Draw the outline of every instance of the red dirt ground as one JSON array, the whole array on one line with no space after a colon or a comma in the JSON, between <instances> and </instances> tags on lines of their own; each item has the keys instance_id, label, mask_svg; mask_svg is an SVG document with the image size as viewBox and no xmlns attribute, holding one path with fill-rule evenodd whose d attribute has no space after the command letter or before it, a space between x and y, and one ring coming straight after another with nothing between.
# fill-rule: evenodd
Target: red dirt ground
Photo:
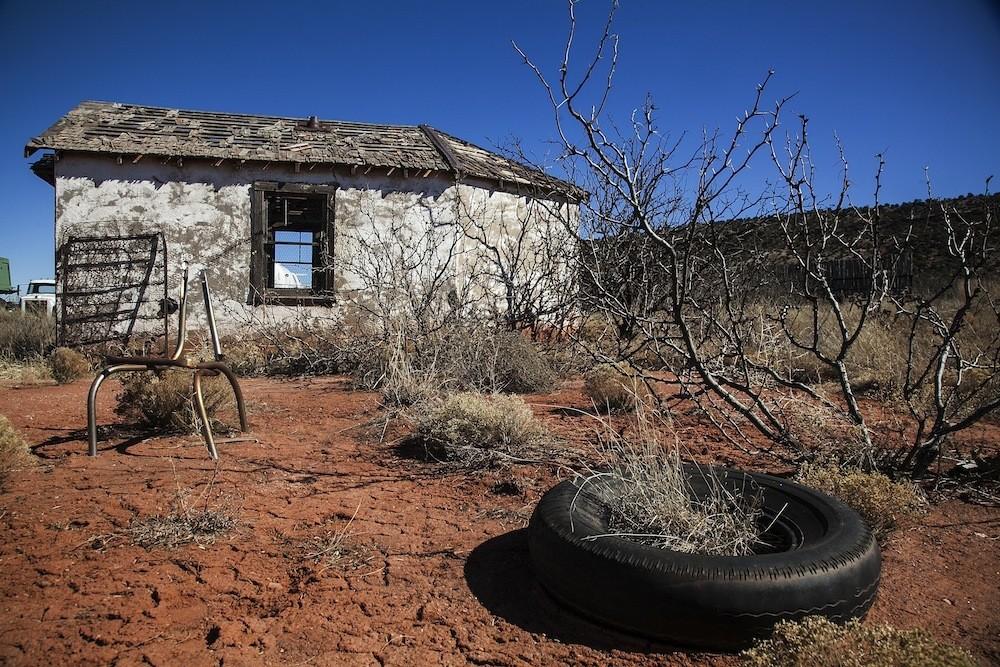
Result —
<instances>
[{"instance_id":1,"label":"red dirt ground","mask_svg":"<svg viewBox=\"0 0 1000 667\"><path fill-rule=\"evenodd\" d=\"M344 379L245 380L255 440L222 444L218 477L197 436L130 438L120 432L105 435L98 459L85 456L85 381L66 386L1 386L0 409L28 439L41 464L14 474L0 498L0 662L7 664L296 665L735 665L735 657L692 653L622 637L560 611L539 589L527 562L523 524L537 498L557 479L552 470L523 465L505 473L465 474L408 458L379 441L379 429L361 425L381 415L376 395L348 390ZM907 628L923 627L939 638L967 647L984 663L1000 663L1000 510L951 500L939 503L919 523L896 533L885 546L882 591L869 618ZM237 512L240 528L213 543L147 551L129 542L129 520L168 512L180 489ZM556 433L580 442L589 430L586 418L561 414L553 405L586 406L577 381L550 395L527 397ZM310 560L310 539L346 529L349 540L362 554L356 567L328 567ZM690 435L697 458L766 469L768 465L729 448L705 429ZM100 420L112 423L113 385L101 397ZM513 479L521 489L510 494L496 483Z\"/></svg>"}]
</instances>

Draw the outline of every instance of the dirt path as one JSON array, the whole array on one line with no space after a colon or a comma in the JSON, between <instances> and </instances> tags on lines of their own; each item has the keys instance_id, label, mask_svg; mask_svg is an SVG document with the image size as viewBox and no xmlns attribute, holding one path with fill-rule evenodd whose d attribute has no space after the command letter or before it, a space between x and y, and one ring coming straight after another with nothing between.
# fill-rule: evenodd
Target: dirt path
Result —
<instances>
[{"instance_id":1,"label":"dirt path","mask_svg":"<svg viewBox=\"0 0 1000 667\"><path fill-rule=\"evenodd\" d=\"M0 497L0 662L11 664L121 664L498 665L733 665L733 657L687 653L618 636L563 613L538 588L528 567L523 524L538 496L556 480L554 472L524 466L509 473L475 476L447 473L378 444L378 430L359 426L379 414L375 395L346 391L343 379L245 381L256 442L224 443L218 472L196 437L143 438L110 434L96 460L85 456L85 382L65 386L2 387L0 408L25 435L41 460L37 468L16 474ZM921 627L973 650L984 660L1000 661L1000 624L996 608L1000 595L1000 511L950 501L938 506L920 525L896 535L886 549L883 590L872 616L906 627ZM129 521L169 511L179 494L237 512L240 528L214 543L147 551L128 540ZM556 431L578 440L586 435L587 425L548 406L584 404L576 383L555 394L528 398ZM317 539L343 530L354 514L345 538L353 551L340 565L328 566L309 557ZM697 452L705 459L750 462L706 435ZM101 422L112 422L112 387L101 396Z\"/></svg>"}]
</instances>

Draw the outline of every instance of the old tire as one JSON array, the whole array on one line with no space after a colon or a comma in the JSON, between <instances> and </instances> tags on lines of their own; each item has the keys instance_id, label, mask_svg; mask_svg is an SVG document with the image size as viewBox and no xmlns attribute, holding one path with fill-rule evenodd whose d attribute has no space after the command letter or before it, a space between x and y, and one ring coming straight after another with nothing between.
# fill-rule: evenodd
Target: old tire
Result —
<instances>
[{"instance_id":1,"label":"old tire","mask_svg":"<svg viewBox=\"0 0 1000 667\"><path fill-rule=\"evenodd\" d=\"M530 557L539 582L558 601L590 619L635 634L677 644L724 650L741 648L769 632L777 621L819 614L838 621L863 616L874 601L879 583L881 560L878 544L860 516L841 502L825 494L781 478L724 469L713 469L718 478L732 491L761 493L765 525L778 517L767 536L771 551L743 557L690 554L657 548L616 537L586 538L608 533L607 485L564 481L545 494L534 511L529 526ZM691 465L686 471L695 493L705 490L704 473Z\"/></svg>"}]
</instances>

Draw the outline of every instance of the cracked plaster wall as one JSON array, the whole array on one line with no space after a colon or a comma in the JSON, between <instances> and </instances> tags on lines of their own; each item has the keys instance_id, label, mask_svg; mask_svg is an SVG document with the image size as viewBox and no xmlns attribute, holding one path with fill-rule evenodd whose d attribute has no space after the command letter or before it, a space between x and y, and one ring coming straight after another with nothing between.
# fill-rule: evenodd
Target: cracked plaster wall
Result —
<instances>
[{"instance_id":1,"label":"cracked plaster wall","mask_svg":"<svg viewBox=\"0 0 1000 667\"><path fill-rule=\"evenodd\" d=\"M463 212L488 216L497 235L522 223L527 197L490 189L487 183L457 186L450 175L432 174L426 178L378 175L324 167L295 172L291 165L277 164L238 168L231 162L215 167L212 162L190 160L181 165L148 157L136 163L126 160L120 165L113 157L66 153L55 164L55 236L57 250L68 236L95 236L163 232L168 246L170 295L176 296L182 262L189 262L194 277L200 269L208 267L217 317L223 330L236 328L252 309L265 307L247 305L250 273L251 189L255 180L307 184L336 184L334 229L335 239L334 266L338 304L342 304L362 286L349 269L353 240L370 235L392 224L408 229L417 236L431 224L448 233L459 234L455 224ZM280 319L302 312L301 308L268 305L269 317ZM189 311L193 320L204 322L199 292L193 289ZM462 242L464 250L473 255L467 240ZM455 197L465 198L459 206Z\"/></svg>"}]
</instances>

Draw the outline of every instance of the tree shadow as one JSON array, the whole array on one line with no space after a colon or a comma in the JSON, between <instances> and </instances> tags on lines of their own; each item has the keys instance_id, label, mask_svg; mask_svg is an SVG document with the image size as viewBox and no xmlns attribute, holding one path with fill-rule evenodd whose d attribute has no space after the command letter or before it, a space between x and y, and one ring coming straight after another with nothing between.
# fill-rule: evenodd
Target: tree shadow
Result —
<instances>
[{"instance_id":1,"label":"tree shadow","mask_svg":"<svg viewBox=\"0 0 1000 667\"><path fill-rule=\"evenodd\" d=\"M628 634L595 623L561 606L540 585L532 570L528 549L528 529L519 529L493 538L481 544L470 553L464 569L465 578L470 590L483 606L493 614L528 632L545 635L563 643L583 645L601 651L619 650L641 653L670 653L685 650L679 647Z\"/></svg>"}]
</instances>

